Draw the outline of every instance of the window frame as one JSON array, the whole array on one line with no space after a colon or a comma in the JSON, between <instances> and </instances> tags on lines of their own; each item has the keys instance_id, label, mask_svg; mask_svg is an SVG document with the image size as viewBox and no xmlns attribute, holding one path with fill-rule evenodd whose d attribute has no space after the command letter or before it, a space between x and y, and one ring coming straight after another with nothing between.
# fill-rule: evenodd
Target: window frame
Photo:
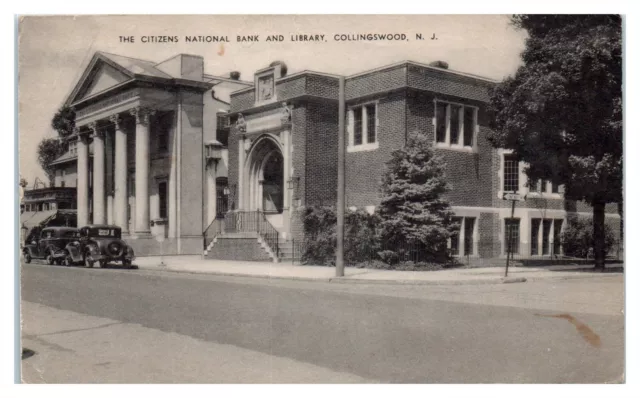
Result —
<instances>
[{"instance_id":1,"label":"window frame","mask_svg":"<svg viewBox=\"0 0 640 398\"><path fill-rule=\"evenodd\" d=\"M459 222L459 228L454 235L457 241L457 253L452 252L452 256L456 258L465 257L472 257L474 258L479 256L479 222L480 216L475 214L468 215L465 211L462 215L456 214L452 217L454 221ZM470 231L465 230L468 219L473 219L473 226ZM447 243L448 249L452 250L454 246L452 238L449 238ZM470 242L470 253L465 253L467 246L466 242Z\"/></svg>"},{"instance_id":2,"label":"window frame","mask_svg":"<svg viewBox=\"0 0 640 398\"><path fill-rule=\"evenodd\" d=\"M375 150L379 148L380 119L379 116L379 100L360 103L349 107L346 115L347 119L348 140L347 147L347 152L354 152ZM355 114L356 110L360 112L362 116L361 133L362 144L355 144ZM371 107L373 107L375 111L375 120L374 124L375 128L375 137L373 142L369 142L369 113L367 108Z\"/></svg>"},{"instance_id":3,"label":"window frame","mask_svg":"<svg viewBox=\"0 0 640 398\"><path fill-rule=\"evenodd\" d=\"M439 98L433 99L433 117L432 122L434 130L434 147L438 148L455 150L467 152L477 152L477 141L479 133L479 106L452 101ZM473 135L471 145L465 145L465 111L468 107L473 110L473 126L472 131ZM446 104L446 114L444 118L445 124L445 136L444 141L438 141L438 104ZM457 126L458 126L457 143L451 141L452 134L451 133L452 105L459 108Z\"/></svg>"}]
</instances>

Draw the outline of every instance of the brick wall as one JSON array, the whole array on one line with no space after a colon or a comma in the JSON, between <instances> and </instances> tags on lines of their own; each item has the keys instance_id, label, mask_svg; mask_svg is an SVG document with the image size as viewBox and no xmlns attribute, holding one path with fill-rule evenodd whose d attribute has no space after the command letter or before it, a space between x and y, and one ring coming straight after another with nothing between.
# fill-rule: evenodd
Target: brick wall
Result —
<instances>
[{"instance_id":1,"label":"brick wall","mask_svg":"<svg viewBox=\"0 0 640 398\"><path fill-rule=\"evenodd\" d=\"M320 205L320 206L335 205L337 196L338 136L338 108L337 103L323 103L307 102L306 107L306 126L305 130L306 142L306 167L305 202L307 206Z\"/></svg>"},{"instance_id":2,"label":"brick wall","mask_svg":"<svg viewBox=\"0 0 640 398\"><path fill-rule=\"evenodd\" d=\"M361 207L380 204L379 192L380 180L385 166L385 162L389 160L393 151L403 147L406 139L405 108L406 100L403 92L397 92L390 95L377 98L378 104L378 118L379 122L377 134L379 147L375 150L356 152L346 152L345 162L346 203L348 207ZM347 108L357 105L357 102L350 102Z\"/></svg>"},{"instance_id":3,"label":"brick wall","mask_svg":"<svg viewBox=\"0 0 640 398\"><path fill-rule=\"evenodd\" d=\"M475 80L471 78L449 73L444 70L441 71L415 65L408 65L407 72L407 82L409 87L428 91L436 93L485 102L488 102L488 88L493 85L487 82Z\"/></svg>"},{"instance_id":4,"label":"brick wall","mask_svg":"<svg viewBox=\"0 0 640 398\"><path fill-rule=\"evenodd\" d=\"M358 98L378 93L382 93L401 88L406 87L406 69L404 65L398 65L398 66L380 71L346 79L345 84L345 95L347 101Z\"/></svg>"}]
</instances>

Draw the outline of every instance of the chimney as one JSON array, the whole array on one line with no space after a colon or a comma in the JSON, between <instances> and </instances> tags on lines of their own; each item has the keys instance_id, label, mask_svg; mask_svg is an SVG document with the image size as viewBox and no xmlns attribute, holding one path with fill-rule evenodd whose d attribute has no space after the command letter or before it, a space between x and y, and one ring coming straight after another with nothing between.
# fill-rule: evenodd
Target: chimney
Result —
<instances>
[{"instance_id":1,"label":"chimney","mask_svg":"<svg viewBox=\"0 0 640 398\"><path fill-rule=\"evenodd\" d=\"M230 72L230 79L233 80L240 80L240 77L241 75L239 71L234 71Z\"/></svg>"},{"instance_id":2,"label":"chimney","mask_svg":"<svg viewBox=\"0 0 640 398\"><path fill-rule=\"evenodd\" d=\"M430 66L443 69L447 69L449 68L449 64L447 62L439 60L429 63L429 67Z\"/></svg>"}]
</instances>

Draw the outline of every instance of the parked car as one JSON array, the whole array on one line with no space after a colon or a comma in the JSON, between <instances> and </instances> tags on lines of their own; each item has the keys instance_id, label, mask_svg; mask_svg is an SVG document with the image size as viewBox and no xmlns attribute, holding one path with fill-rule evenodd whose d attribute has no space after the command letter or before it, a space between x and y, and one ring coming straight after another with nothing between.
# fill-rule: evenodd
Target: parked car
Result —
<instances>
[{"instance_id":1,"label":"parked car","mask_svg":"<svg viewBox=\"0 0 640 398\"><path fill-rule=\"evenodd\" d=\"M25 263L30 263L32 259L45 259L47 263L51 265L56 264L61 264L64 260L66 256L65 248L69 243L78 240L78 232L77 228L63 227L48 227L43 229L38 233L31 234L26 241L22 251L23 259Z\"/></svg>"},{"instance_id":2,"label":"parked car","mask_svg":"<svg viewBox=\"0 0 640 398\"><path fill-rule=\"evenodd\" d=\"M112 261L120 262L125 266L130 266L135 257L133 249L121 239L121 227L110 225L91 225L80 228L78 232L79 238L66 246L66 252L65 263L68 265L82 263L87 267L93 267L94 263L98 262L102 268Z\"/></svg>"}]
</instances>

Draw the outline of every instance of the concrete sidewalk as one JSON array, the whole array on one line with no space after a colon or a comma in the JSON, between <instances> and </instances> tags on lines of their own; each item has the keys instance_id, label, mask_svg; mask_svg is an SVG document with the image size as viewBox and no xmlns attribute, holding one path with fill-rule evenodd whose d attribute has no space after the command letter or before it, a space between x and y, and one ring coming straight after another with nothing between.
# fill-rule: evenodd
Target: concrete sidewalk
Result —
<instances>
[{"instance_id":1,"label":"concrete sidewalk","mask_svg":"<svg viewBox=\"0 0 640 398\"><path fill-rule=\"evenodd\" d=\"M568 265L541 267L513 267L509 269L509 276L504 278L504 268L500 267L464 269L465 268L435 271L403 271L366 269L345 267L345 277L335 277L335 267L282 264L263 262L221 260L203 259L201 255L192 256L142 257L136 259L134 263L139 269L174 272L267 278L345 283L380 283L403 284L447 285L513 283L552 278L560 279L585 278L596 276L619 275L619 272L609 273L584 272L585 265ZM614 267L621 267L617 263Z\"/></svg>"}]
</instances>

